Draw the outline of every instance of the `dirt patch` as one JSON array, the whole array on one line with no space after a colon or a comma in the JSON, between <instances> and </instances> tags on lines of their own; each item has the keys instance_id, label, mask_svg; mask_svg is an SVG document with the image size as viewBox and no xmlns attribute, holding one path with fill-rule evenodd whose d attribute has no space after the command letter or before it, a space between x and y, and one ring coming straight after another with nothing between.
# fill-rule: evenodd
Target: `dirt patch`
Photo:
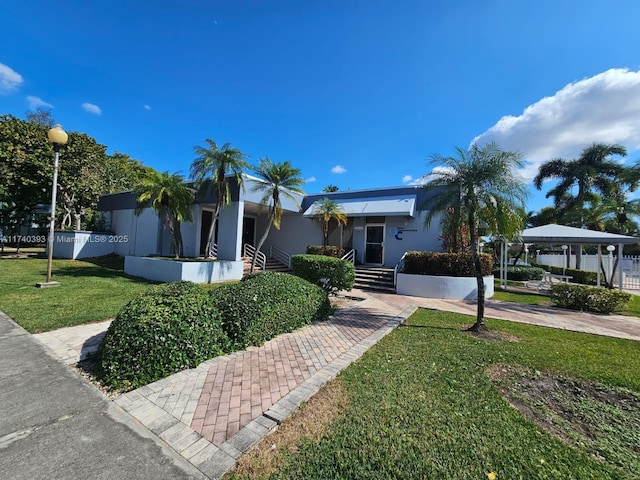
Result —
<instances>
[{"instance_id":1,"label":"dirt patch","mask_svg":"<svg viewBox=\"0 0 640 480\"><path fill-rule=\"evenodd\" d=\"M95 377L95 361L93 356L90 356L86 359L77 363L74 367L77 373L91 383L107 397L114 401L117 397L126 392L126 390L117 390L103 384Z\"/></svg>"},{"instance_id":2,"label":"dirt patch","mask_svg":"<svg viewBox=\"0 0 640 480\"><path fill-rule=\"evenodd\" d=\"M254 479L259 478L268 478L270 474L282 467L286 461L287 454L296 452L303 439L318 442L331 424L341 415L348 402L346 391L339 380L333 380L325 386L306 403L304 404L271 434L267 436L251 450L240 457L235 470L229 473L225 478L234 473L240 476Z\"/></svg>"},{"instance_id":3,"label":"dirt patch","mask_svg":"<svg viewBox=\"0 0 640 480\"><path fill-rule=\"evenodd\" d=\"M569 378L554 374L511 365L497 365L488 370L488 375L512 406L540 427L569 445L578 447L600 460L633 475L640 475L640 398L639 394L625 389L615 388L583 380Z\"/></svg>"}]
</instances>

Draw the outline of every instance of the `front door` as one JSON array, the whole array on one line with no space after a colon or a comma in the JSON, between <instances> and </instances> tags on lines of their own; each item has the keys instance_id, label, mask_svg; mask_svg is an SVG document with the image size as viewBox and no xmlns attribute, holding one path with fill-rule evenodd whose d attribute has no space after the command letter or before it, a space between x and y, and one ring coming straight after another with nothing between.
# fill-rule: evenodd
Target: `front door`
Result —
<instances>
[{"instance_id":1,"label":"front door","mask_svg":"<svg viewBox=\"0 0 640 480\"><path fill-rule=\"evenodd\" d=\"M245 216L243 219L243 231L242 244L243 244L242 248L244 249L244 244L249 244L255 247L255 227L256 219L253 217L249 217Z\"/></svg>"},{"instance_id":2,"label":"front door","mask_svg":"<svg viewBox=\"0 0 640 480\"><path fill-rule=\"evenodd\" d=\"M385 228L384 224L366 224L365 249L365 263L368 264L382 265L384 262L383 252L384 236L384 232Z\"/></svg>"}]
</instances>

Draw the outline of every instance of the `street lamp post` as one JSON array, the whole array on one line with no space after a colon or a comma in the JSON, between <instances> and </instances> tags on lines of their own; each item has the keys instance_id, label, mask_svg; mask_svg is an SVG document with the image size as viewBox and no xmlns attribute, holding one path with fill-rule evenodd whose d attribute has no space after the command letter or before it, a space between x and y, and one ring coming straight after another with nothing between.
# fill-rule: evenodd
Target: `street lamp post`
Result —
<instances>
[{"instance_id":1,"label":"street lamp post","mask_svg":"<svg viewBox=\"0 0 640 480\"><path fill-rule=\"evenodd\" d=\"M44 287L59 286L59 282L51 281L53 251L54 243L55 211L56 205L57 183L59 156L59 150L61 146L66 144L68 139L67 133L62 129L61 125L57 125L48 131L48 139L53 144L54 150L54 167L50 219L48 242L48 257L46 282L38 282L37 287Z\"/></svg>"},{"instance_id":2,"label":"street lamp post","mask_svg":"<svg viewBox=\"0 0 640 480\"><path fill-rule=\"evenodd\" d=\"M566 273L567 257L567 252L568 246L566 245L562 245L563 255L563 277Z\"/></svg>"}]
</instances>

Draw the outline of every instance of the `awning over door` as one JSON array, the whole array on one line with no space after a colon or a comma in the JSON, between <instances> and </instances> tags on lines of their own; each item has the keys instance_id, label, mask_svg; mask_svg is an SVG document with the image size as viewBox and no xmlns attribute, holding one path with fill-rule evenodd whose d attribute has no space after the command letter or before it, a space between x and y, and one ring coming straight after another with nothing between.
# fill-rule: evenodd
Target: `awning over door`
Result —
<instances>
[{"instance_id":1,"label":"awning over door","mask_svg":"<svg viewBox=\"0 0 640 480\"><path fill-rule=\"evenodd\" d=\"M416 194L395 196L345 199L336 200L346 214L351 217L372 216L409 216L414 217L416 208ZM313 204L302 214L306 217L313 216L314 206Z\"/></svg>"}]
</instances>

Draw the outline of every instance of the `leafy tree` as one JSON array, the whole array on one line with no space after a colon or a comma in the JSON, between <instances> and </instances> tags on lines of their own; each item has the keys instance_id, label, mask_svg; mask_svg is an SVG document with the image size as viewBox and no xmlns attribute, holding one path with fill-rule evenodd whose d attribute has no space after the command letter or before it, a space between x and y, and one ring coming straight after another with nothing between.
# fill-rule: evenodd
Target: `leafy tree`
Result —
<instances>
[{"instance_id":1,"label":"leafy tree","mask_svg":"<svg viewBox=\"0 0 640 480\"><path fill-rule=\"evenodd\" d=\"M269 157L261 159L259 165L254 169L254 173L259 177L255 180L255 185L252 189L253 192L261 192L263 195L260 201L259 207L259 213L265 206L268 208L266 229L259 241L252 260L250 272L253 272L258 252L266 240L270 231L272 225L279 229L283 212L281 204L281 196L293 200L300 209L300 205L293 193L304 195L304 191L300 187L304 184L304 180L301 176L301 170L293 167L289 161L278 163L271 162Z\"/></svg>"},{"instance_id":2,"label":"leafy tree","mask_svg":"<svg viewBox=\"0 0 640 480\"><path fill-rule=\"evenodd\" d=\"M326 186L322 189L323 194L324 193L330 193L339 191L339 187L335 185L331 184L330 184Z\"/></svg>"},{"instance_id":3,"label":"leafy tree","mask_svg":"<svg viewBox=\"0 0 640 480\"><path fill-rule=\"evenodd\" d=\"M50 203L51 187L53 172L53 147L48 141L46 126L24 121L10 115L0 115L0 227L5 235L17 233L20 226L26 223L34 211L37 205Z\"/></svg>"},{"instance_id":4,"label":"leafy tree","mask_svg":"<svg viewBox=\"0 0 640 480\"><path fill-rule=\"evenodd\" d=\"M161 173L151 169L135 190L137 206L134 213L139 216L149 205L169 229L171 235L173 252L177 258L183 255L183 245L180 227L181 221L192 221L191 205L194 198L193 190L184 182L184 178L177 173L171 175L167 172Z\"/></svg>"},{"instance_id":5,"label":"leafy tree","mask_svg":"<svg viewBox=\"0 0 640 480\"><path fill-rule=\"evenodd\" d=\"M38 205L48 205L51 197L54 149L47 139L48 125L44 120L25 121L9 115L1 115L0 120L0 225L11 232L27 222ZM105 146L97 143L93 138L83 133L69 132L69 142L61 147L58 183L59 200L56 206L56 224L79 229L83 212L94 212L100 195L133 188L148 168L122 154L107 155Z\"/></svg>"},{"instance_id":6,"label":"leafy tree","mask_svg":"<svg viewBox=\"0 0 640 480\"><path fill-rule=\"evenodd\" d=\"M196 157L191 166L190 171L191 176L195 181L201 195L210 190L215 192L216 198L216 205L208 235L206 247L207 256L209 256L214 242L215 227L221 209L231 202L231 194L227 174L231 174L235 179L239 187L243 186L242 172L250 168L247 160L248 156L239 150L234 148L228 143L219 148L214 140L206 138L207 147L195 146L194 150Z\"/></svg>"},{"instance_id":7,"label":"leafy tree","mask_svg":"<svg viewBox=\"0 0 640 480\"><path fill-rule=\"evenodd\" d=\"M53 118L52 113L50 109L43 109L41 106L34 111L28 111L25 115L27 121L33 123L46 127L48 129L53 127L55 122Z\"/></svg>"},{"instance_id":8,"label":"leafy tree","mask_svg":"<svg viewBox=\"0 0 640 480\"><path fill-rule=\"evenodd\" d=\"M524 208L524 201L526 197L526 187L513 170L524 167L519 154L513 152L500 150L494 142L484 146L472 145L468 151L456 147L456 157L445 157L435 154L431 157L431 164L444 165L444 168L431 175L431 179L423 187L431 193L424 207L429 208L424 222L428 227L435 218L442 220L448 210L457 205L469 229L470 247L477 279L477 312L476 323L469 329L476 331L484 327L485 288L480 258L478 253L479 225L485 225L489 232L510 237L523 228L526 215Z\"/></svg>"},{"instance_id":9,"label":"leafy tree","mask_svg":"<svg viewBox=\"0 0 640 480\"><path fill-rule=\"evenodd\" d=\"M338 225L347 225L347 216L340 204L336 201L326 197L316 201L313 205L311 216L321 222L323 234L323 245L328 246L329 225L332 219L337 221Z\"/></svg>"}]
</instances>

